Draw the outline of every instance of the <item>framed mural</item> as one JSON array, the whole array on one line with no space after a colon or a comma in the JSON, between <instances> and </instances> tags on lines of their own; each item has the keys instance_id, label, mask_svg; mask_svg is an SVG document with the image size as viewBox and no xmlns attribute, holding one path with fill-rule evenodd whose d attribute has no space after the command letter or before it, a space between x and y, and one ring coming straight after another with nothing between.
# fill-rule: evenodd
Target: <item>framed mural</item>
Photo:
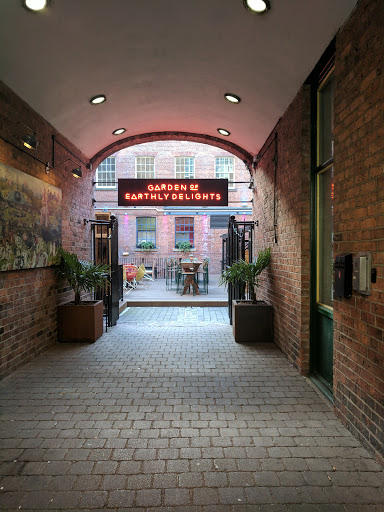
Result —
<instances>
[{"instance_id":1,"label":"framed mural","mask_svg":"<svg viewBox=\"0 0 384 512\"><path fill-rule=\"evenodd\" d=\"M49 266L55 264L56 247L61 244L62 204L62 193L60 189L18 170L0 163L0 271L16 270Z\"/></svg>"}]
</instances>

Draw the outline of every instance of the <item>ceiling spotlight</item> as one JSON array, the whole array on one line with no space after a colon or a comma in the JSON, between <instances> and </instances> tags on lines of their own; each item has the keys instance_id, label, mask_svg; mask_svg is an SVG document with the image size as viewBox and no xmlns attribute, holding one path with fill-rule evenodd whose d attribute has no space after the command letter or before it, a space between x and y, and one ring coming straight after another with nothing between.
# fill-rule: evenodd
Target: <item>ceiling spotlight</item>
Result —
<instances>
[{"instance_id":1,"label":"ceiling spotlight","mask_svg":"<svg viewBox=\"0 0 384 512\"><path fill-rule=\"evenodd\" d=\"M258 14L265 14L271 8L270 6L270 2L267 0L243 0L244 5L246 9L253 13Z\"/></svg>"},{"instance_id":2,"label":"ceiling spotlight","mask_svg":"<svg viewBox=\"0 0 384 512\"><path fill-rule=\"evenodd\" d=\"M27 134L23 135L20 139L23 143L25 147L26 147L29 149L37 149L37 145L36 134L34 133L32 134Z\"/></svg>"},{"instance_id":3,"label":"ceiling spotlight","mask_svg":"<svg viewBox=\"0 0 384 512\"><path fill-rule=\"evenodd\" d=\"M106 101L106 96L102 94L100 94L93 97L89 100L91 104L95 105L100 104Z\"/></svg>"},{"instance_id":4,"label":"ceiling spotlight","mask_svg":"<svg viewBox=\"0 0 384 512\"><path fill-rule=\"evenodd\" d=\"M81 178L82 176L82 172L81 167L79 167L71 170L72 173L75 178Z\"/></svg>"},{"instance_id":5,"label":"ceiling spotlight","mask_svg":"<svg viewBox=\"0 0 384 512\"><path fill-rule=\"evenodd\" d=\"M24 8L25 8L30 11L35 12L39 12L43 10L49 5L50 1L51 0L23 0L22 4Z\"/></svg>"},{"instance_id":6,"label":"ceiling spotlight","mask_svg":"<svg viewBox=\"0 0 384 512\"><path fill-rule=\"evenodd\" d=\"M127 130L124 128L120 128L115 130L111 133L114 135L118 135L122 134Z\"/></svg>"},{"instance_id":7,"label":"ceiling spotlight","mask_svg":"<svg viewBox=\"0 0 384 512\"><path fill-rule=\"evenodd\" d=\"M240 97L234 94L230 93L226 93L224 96L227 101L235 104L240 103L241 99Z\"/></svg>"},{"instance_id":8,"label":"ceiling spotlight","mask_svg":"<svg viewBox=\"0 0 384 512\"><path fill-rule=\"evenodd\" d=\"M230 134L231 133L227 130L222 128L220 128L217 130L221 135L225 136L229 136Z\"/></svg>"}]
</instances>

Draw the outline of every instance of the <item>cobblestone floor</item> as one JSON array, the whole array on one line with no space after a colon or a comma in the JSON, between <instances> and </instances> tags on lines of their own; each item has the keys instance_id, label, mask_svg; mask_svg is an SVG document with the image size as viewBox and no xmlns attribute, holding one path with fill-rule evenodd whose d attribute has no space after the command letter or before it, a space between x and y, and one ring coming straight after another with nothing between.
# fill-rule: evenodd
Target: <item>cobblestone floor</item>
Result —
<instances>
[{"instance_id":1,"label":"cobblestone floor","mask_svg":"<svg viewBox=\"0 0 384 512\"><path fill-rule=\"evenodd\" d=\"M93 345L57 345L1 382L1 456L0 509L6 511L27 510L189 512L384 512L383 472L364 448L336 419L329 405L289 363L273 344L243 345L234 343L225 308L129 308L114 327Z\"/></svg>"}]
</instances>

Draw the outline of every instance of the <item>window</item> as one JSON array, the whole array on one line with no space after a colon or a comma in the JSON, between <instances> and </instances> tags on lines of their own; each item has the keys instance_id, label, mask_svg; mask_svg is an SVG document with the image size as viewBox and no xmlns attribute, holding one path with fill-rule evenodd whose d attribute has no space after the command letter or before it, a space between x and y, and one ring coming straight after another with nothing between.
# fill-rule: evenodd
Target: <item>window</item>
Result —
<instances>
[{"instance_id":1,"label":"window","mask_svg":"<svg viewBox=\"0 0 384 512\"><path fill-rule=\"evenodd\" d=\"M215 175L216 179L227 178L229 182L228 187L230 189L235 189L234 182L234 157L216 157Z\"/></svg>"},{"instance_id":2,"label":"window","mask_svg":"<svg viewBox=\"0 0 384 512\"><path fill-rule=\"evenodd\" d=\"M334 75L332 70L319 85L317 93L317 113L318 117L317 136L318 147L316 176L317 224L317 303L331 309L333 306L333 265L334 261L333 250L333 197L334 193L333 168L333 128L334 80Z\"/></svg>"},{"instance_id":3,"label":"window","mask_svg":"<svg viewBox=\"0 0 384 512\"><path fill-rule=\"evenodd\" d=\"M193 247L194 240L194 219L189 217L175 217L175 247L177 248L178 242L190 242Z\"/></svg>"},{"instance_id":4,"label":"window","mask_svg":"<svg viewBox=\"0 0 384 512\"><path fill-rule=\"evenodd\" d=\"M151 179L155 177L154 162L154 157L136 157L136 178L147 179Z\"/></svg>"},{"instance_id":5,"label":"window","mask_svg":"<svg viewBox=\"0 0 384 512\"><path fill-rule=\"evenodd\" d=\"M193 178L195 177L194 166L194 158L192 157L176 157L175 161L176 167L176 173L175 177L181 179L186 179Z\"/></svg>"},{"instance_id":6,"label":"window","mask_svg":"<svg viewBox=\"0 0 384 512\"><path fill-rule=\"evenodd\" d=\"M136 220L137 227L136 234L137 234L136 239L136 246L139 247L142 242L152 242L155 248L156 246L156 217L137 217Z\"/></svg>"},{"instance_id":7,"label":"window","mask_svg":"<svg viewBox=\"0 0 384 512\"><path fill-rule=\"evenodd\" d=\"M97 181L96 188L116 188L116 157L107 157L104 161L100 163L97 169L96 180Z\"/></svg>"},{"instance_id":8,"label":"window","mask_svg":"<svg viewBox=\"0 0 384 512\"><path fill-rule=\"evenodd\" d=\"M318 165L321 165L333 158L333 122L334 114L333 110L335 81L333 73L320 86L318 92Z\"/></svg>"},{"instance_id":9,"label":"window","mask_svg":"<svg viewBox=\"0 0 384 512\"><path fill-rule=\"evenodd\" d=\"M211 215L210 218L210 228L213 229L223 229L227 230L228 228L229 216L228 214L226 215Z\"/></svg>"}]
</instances>

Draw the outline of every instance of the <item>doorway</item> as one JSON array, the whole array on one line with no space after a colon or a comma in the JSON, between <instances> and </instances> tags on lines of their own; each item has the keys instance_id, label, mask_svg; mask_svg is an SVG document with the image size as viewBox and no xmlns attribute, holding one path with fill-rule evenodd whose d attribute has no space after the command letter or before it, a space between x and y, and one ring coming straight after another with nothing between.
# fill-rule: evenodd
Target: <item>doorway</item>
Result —
<instances>
[{"instance_id":1,"label":"doorway","mask_svg":"<svg viewBox=\"0 0 384 512\"><path fill-rule=\"evenodd\" d=\"M313 194L312 223L313 227L312 248L312 275L311 334L311 371L314 381L327 397L332 399L333 395L333 209L334 191L333 168L333 113L334 91L334 67L332 58L318 76L315 84L313 98L315 102L313 113L316 120L315 127L315 136L313 140L314 157L313 174Z\"/></svg>"}]
</instances>

